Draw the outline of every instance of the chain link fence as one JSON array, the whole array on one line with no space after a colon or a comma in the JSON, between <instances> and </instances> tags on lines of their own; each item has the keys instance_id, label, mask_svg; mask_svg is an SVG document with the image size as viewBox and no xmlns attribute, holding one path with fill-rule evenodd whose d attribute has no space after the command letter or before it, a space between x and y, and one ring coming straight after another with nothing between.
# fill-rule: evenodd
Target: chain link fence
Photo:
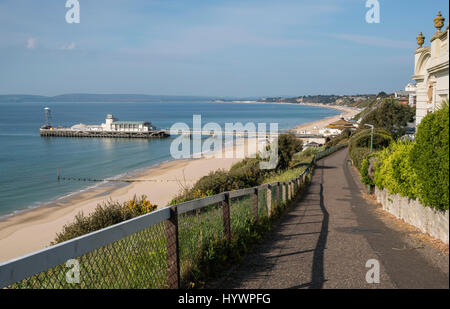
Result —
<instances>
[{"instance_id":1,"label":"chain link fence","mask_svg":"<svg viewBox=\"0 0 450 309\"><path fill-rule=\"evenodd\" d=\"M157 288L167 288L167 250L164 221L145 229L87 253L65 263L56 266L13 284L10 288L41 289L69 289L73 288L82 289L94 289Z\"/></svg>"}]
</instances>

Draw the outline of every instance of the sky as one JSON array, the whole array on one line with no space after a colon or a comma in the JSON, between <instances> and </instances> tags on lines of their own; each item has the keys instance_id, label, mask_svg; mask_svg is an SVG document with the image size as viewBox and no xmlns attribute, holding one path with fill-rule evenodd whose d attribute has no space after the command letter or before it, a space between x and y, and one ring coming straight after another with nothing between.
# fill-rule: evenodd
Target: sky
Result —
<instances>
[{"instance_id":1,"label":"sky","mask_svg":"<svg viewBox=\"0 0 450 309\"><path fill-rule=\"evenodd\" d=\"M426 38L426 46L435 31L433 19L440 9L448 25L448 0L378 0L380 8L380 23L366 23L366 0L254 0L80 0L80 23L66 23L66 0L0 0L0 94L22 94L55 95L67 93L128 93L162 95L184 95L249 97L292 96L323 94L348 94L390 92L401 89L411 81L414 65L413 60L417 34L422 31Z\"/></svg>"}]
</instances>

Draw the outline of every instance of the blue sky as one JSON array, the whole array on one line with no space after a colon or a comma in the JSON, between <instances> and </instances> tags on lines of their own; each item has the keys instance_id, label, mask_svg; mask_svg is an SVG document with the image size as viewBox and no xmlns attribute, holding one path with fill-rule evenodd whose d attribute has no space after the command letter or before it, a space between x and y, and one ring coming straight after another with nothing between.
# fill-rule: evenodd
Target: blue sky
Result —
<instances>
[{"instance_id":1,"label":"blue sky","mask_svg":"<svg viewBox=\"0 0 450 309\"><path fill-rule=\"evenodd\" d=\"M210 0L79 0L81 11L81 24L67 24L65 20L65 0L0 0L0 94L30 94L53 95L68 93L123 93L220 96L292 96L312 94L332 94L375 93L381 91L393 91L404 87L411 79L416 36L422 30L427 43L434 32L433 19L440 9L448 22L448 0L380 0L381 20L379 24L365 23L365 0L299 0L295 1L237 0L216 1Z\"/></svg>"}]
</instances>

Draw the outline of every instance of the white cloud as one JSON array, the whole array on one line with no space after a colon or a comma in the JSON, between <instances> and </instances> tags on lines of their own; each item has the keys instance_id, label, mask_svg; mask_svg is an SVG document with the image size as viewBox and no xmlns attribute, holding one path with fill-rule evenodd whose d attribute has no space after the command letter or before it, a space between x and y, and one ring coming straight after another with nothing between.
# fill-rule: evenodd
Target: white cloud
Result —
<instances>
[{"instance_id":1,"label":"white cloud","mask_svg":"<svg viewBox=\"0 0 450 309\"><path fill-rule=\"evenodd\" d=\"M27 49L34 49L36 45L36 38L33 37L29 37L27 40Z\"/></svg>"},{"instance_id":2,"label":"white cloud","mask_svg":"<svg viewBox=\"0 0 450 309\"><path fill-rule=\"evenodd\" d=\"M72 42L67 45L62 46L61 49L62 50L71 50L75 49L76 45L74 42Z\"/></svg>"}]
</instances>

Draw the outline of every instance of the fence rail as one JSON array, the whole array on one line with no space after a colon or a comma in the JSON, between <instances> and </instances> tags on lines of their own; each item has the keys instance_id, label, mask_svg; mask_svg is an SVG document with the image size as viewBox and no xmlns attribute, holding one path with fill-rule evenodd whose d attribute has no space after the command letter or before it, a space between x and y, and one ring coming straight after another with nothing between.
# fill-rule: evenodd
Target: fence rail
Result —
<instances>
[{"instance_id":1,"label":"fence rail","mask_svg":"<svg viewBox=\"0 0 450 309\"><path fill-rule=\"evenodd\" d=\"M229 241L234 237L238 237L247 226L265 217L270 217L274 210L282 204L293 199L312 171L316 160L344 147L339 145L317 154L309 166L297 177L286 182L278 182L219 194L182 203L155 211L47 248L25 256L0 264L0 287L17 288L175 288L181 287L181 281L191 270L200 258L202 246L207 246L212 240L223 239ZM73 277L68 277L68 272L73 275L73 259L77 260L78 268L84 279L76 284L72 281Z\"/></svg>"}]
</instances>

